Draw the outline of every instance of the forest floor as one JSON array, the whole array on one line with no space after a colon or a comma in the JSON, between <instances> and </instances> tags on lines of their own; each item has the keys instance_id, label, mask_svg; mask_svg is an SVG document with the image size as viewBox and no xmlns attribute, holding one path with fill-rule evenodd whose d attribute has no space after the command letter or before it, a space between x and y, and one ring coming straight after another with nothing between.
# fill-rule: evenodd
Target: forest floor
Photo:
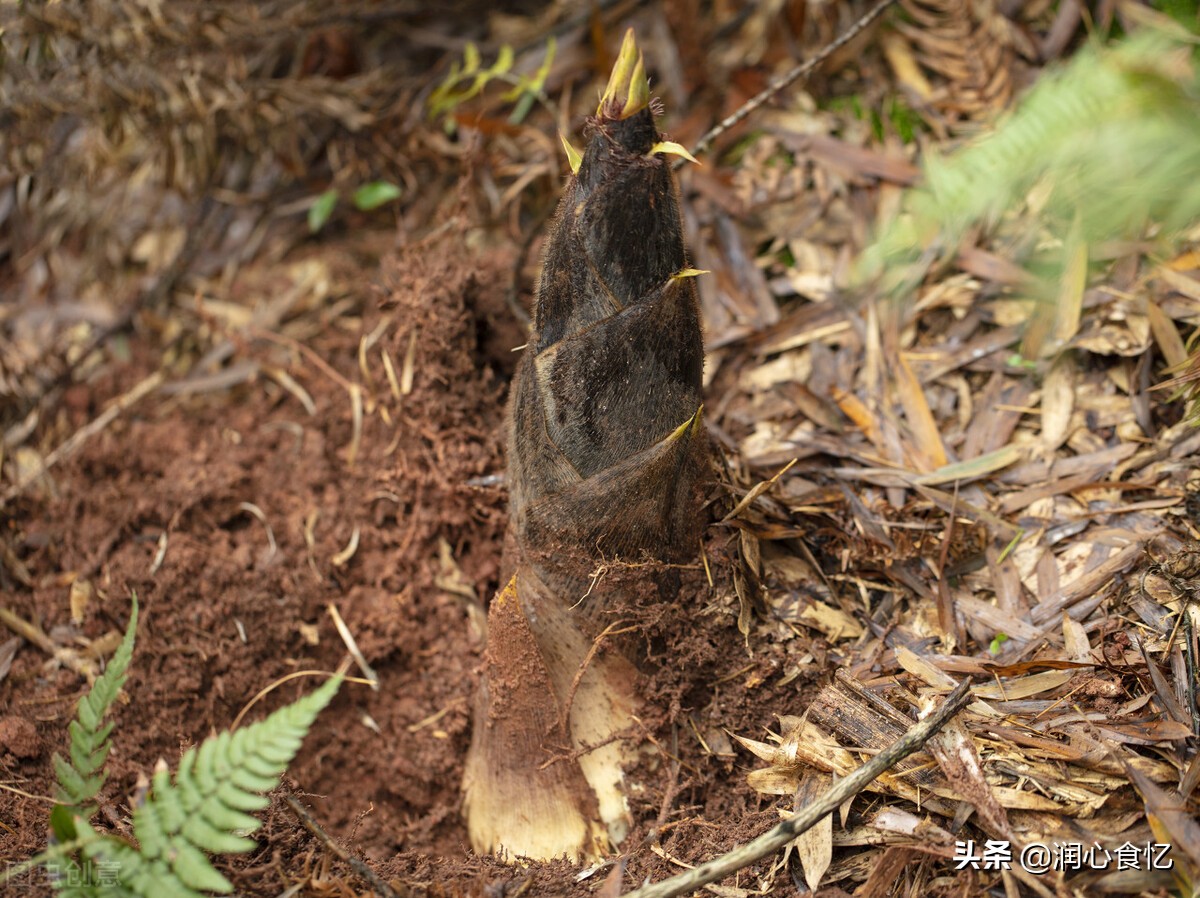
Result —
<instances>
[{"instance_id":1,"label":"forest floor","mask_svg":"<svg viewBox=\"0 0 1200 898\"><path fill-rule=\"evenodd\" d=\"M637 27L666 104L665 130L686 146L790 63L828 42L868 6L795 3L758 6L728 23L689 19L684 4L601 4L591 18L562 3L535 20L518 7L489 19L455 3L402 29L351 16L287 51L339 101L370 80L371 61L405 40L423 41L387 110L351 136L322 133L312 170L266 203L245 182L189 195L152 150L113 150L105 163L124 178L26 188L0 181L0 249L16 262L3 278L0 523L0 787L0 860L13 865L46 847L56 752L65 752L76 703L114 649L136 593L142 612L129 681L118 703L98 826L127 834L130 802L157 763L230 726L263 689L293 674L249 710L252 720L310 690L348 654L340 618L379 685L347 684L317 722L263 817L258 851L217 864L246 895L401 895L612 895L677 873L747 841L896 736L924 700L976 675L976 702L935 752L855 800L786 854L762 860L713 888L721 896L804 893L806 877L823 895L973 895L993 886L1048 895L1091 889L1164 896L1181 882L1165 871L1103 869L1042 877L953 866L956 839L1118 846L1176 843L1193 834L1198 768L1183 608L1200 575L1194 460L1200 434L1157 384L1200 322L1199 236L1165 256L1150 240L1111 247L1076 292L1077 327L1054 352L1020 356L1029 311L1005 236L987 233L931 274L908 307L845 298L850 262L917 176L921 145L944 145L992 116L1084 36L1061 5L1008 3L1011 18L955 21L952 3L916 3L958 26L1010 35L982 90L927 62L933 49L896 13L681 174L682 204L707 324L706 421L726 460L723 508L777 478L710 529L678 603L639 608L646 690L647 759L631 775L634 824L619 865L503 864L470 851L459 789L482 658L481 621L498 582L505 528L504 407L536 275L540 239L566 169L554 129L575 134L625 25ZM469 33L490 63L507 43L524 78L546 58L544 32L556 35L556 55L527 119L515 118L507 83L454 99L439 118L425 115ZM396 181L401 197L381 210L351 209L350 190L377 177ZM343 199L313 235L300 219L331 182ZM49 894L44 871L28 871L4 888ZM1195 877L1195 847L1174 851L1177 876ZM957 751L980 761L974 773L944 762ZM258 64L271 35L237 50ZM310 828L287 800L298 799L329 839ZM96 196L64 213L71 190ZM89 153L87 124L72 151Z\"/></svg>"}]
</instances>

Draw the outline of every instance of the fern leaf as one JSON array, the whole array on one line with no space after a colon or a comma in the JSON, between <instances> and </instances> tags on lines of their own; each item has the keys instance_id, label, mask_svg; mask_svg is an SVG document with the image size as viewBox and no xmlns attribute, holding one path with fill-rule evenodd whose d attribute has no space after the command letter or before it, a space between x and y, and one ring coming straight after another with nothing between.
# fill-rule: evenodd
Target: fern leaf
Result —
<instances>
[{"instance_id":1,"label":"fern leaf","mask_svg":"<svg viewBox=\"0 0 1200 898\"><path fill-rule=\"evenodd\" d=\"M1200 216L1200 188L1196 187L1195 171L1200 170L1200 82L1188 57L1188 40L1168 31L1147 27L1112 48L1092 47L1080 52L1063 70L1043 76L1011 117L989 136L943 159L930 158L925 161L925 185L908 196L907 211L863 253L860 272L868 277L885 276L885 288L896 294L913 288L937 250L953 251L971 223L989 223L1016 207L1034 184L1045 183L1050 189L1041 221L1061 233L1076 218L1083 223L1082 237L1089 246L1137 232L1151 220L1170 228L1183 227ZM1057 280L1052 271L1046 282Z\"/></svg>"},{"instance_id":2,"label":"fern leaf","mask_svg":"<svg viewBox=\"0 0 1200 898\"><path fill-rule=\"evenodd\" d=\"M147 801L133 814L133 830L141 848L127 876L124 866L120 866L120 881L135 894L152 898L162 895L190 898L202 891L227 894L233 887L209 862L204 852L239 853L253 849L255 842L246 836L260 827L262 822L245 812L264 808L269 801L259 794L276 786L319 712L330 702L342 681L337 676L306 697L235 733L221 733L184 754L174 778L164 769L157 771ZM120 843L122 856L133 849ZM96 851L112 851L112 846L102 847Z\"/></svg>"},{"instance_id":3,"label":"fern leaf","mask_svg":"<svg viewBox=\"0 0 1200 898\"><path fill-rule=\"evenodd\" d=\"M98 730L91 732L85 730L79 721L72 721L69 725L68 730L71 737L69 751L71 763L79 773L86 777L93 775L102 769L111 747L107 741L113 727L111 720Z\"/></svg>"},{"instance_id":4,"label":"fern leaf","mask_svg":"<svg viewBox=\"0 0 1200 898\"><path fill-rule=\"evenodd\" d=\"M69 725L70 743L70 761L55 753L52 758L58 782L56 799L82 817L90 817L95 810L88 805L100 791L107 777L101 770L109 752L112 724L103 721L124 685L135 642L138 613L137 594L132 597L132 608L126 632L104 673L96 680L87 694L78 702L76 720Z\"/></svg>"},{"instance_id":5,"label":"fern leaf","mask_svg":"<svg viewBox=\"0 0 1200 898\"><path fill-rule=\"evenodd\" d=\"M232 892L232 883L215 869L204 854L193 846L184 843L176 847L172 867L174 873L188 888L225 894Z\"/></svg>"},{"instance_id":6,"label":"fern leaf","mask_svg":"<svg viewBox=\"0 0 1200 898\"><path fill-rule=\"evenodd\" d=\"M213 853L244 853L256 847L256 843L251 839L223 831L201 816L197 815L188 818L179 833L183 840L182 844L193 844ZM253 829L257 829L261 824L256 820Z\"/></svg>"}]
</instances>

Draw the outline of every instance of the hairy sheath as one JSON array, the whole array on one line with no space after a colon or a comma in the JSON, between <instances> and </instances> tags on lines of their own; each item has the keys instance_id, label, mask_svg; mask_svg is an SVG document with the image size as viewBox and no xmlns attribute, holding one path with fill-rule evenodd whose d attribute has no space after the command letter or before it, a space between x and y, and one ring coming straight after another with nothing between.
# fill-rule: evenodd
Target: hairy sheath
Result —
<instances>
[{"instance_id":1,"label":"hairy sheath","mask_svg":"<svg viewBox=\"0 0 1200 898\"><path fill-rule=\"evenodd\" d=\"M643 61L629 33L596 114L586 122L587 148L580 154L568 148L573 167L548 235L531 336L514 378L509 409L510 530L504 565L508 584L491 606L484 678L464 785L469 829L476 849L514 857L595 856L622 838L629 824L623 769L633 754L631 725L638 703L636 664L603 639L613 606L622 602L621 588L594 589L597 565L682 561L695 555L702 523L696 494L709 462L701 425L702 337L694 272L688 266L669 155L678 150L657 132Z\"/></svg>"}]
</instances>

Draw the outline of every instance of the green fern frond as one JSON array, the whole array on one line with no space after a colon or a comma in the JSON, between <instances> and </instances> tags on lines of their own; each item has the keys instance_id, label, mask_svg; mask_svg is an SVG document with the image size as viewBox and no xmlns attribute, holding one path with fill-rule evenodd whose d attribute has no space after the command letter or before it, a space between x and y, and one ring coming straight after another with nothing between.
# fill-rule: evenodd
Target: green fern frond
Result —
<instances>
[{"instance_id":1,"label":"green fern frond","mask_svg":"<svg viewBox=\"0 0 1200 898\"><path fill-rule=\"evenodd\" d=\"M328 680L319 689L257 723L233 733L224 732L185 752L173 779L165 766L155 772L147 801L133 813L133 830L139 849L115 837L98 834L83 820L76 821L83 856L94 868L114 870L113 893L158 898L197 898L204 892L229 893L233 885L211 865L207 853L243 853L257 846L248 836L263 824L247 812L264 810L270 801L260 793L275 788L319 712L331 701L341 684L341 676Z\"/></svg>"},{"instance_id":2,"label":"green fern frond","mask_svg":"<svg viewBox=\"0 0 1200 898\"><path fill-rule=\"evenodd\" d=\"M1036 184L1047 196L1039 220L1061 236L1071 221L1081 222L1081 238L1089 245L1137 233L1151 222L1176 230L1200 217L1200 87L1190 50L1195 37L1182 31L1147 26L1113 48L1088 47L1057 73L1045 73L1012 116L992 134L946 158L926 159L924 186L909 193L905 212L863 253L860 272L867 277L884 276L884 288L895 295L912 288L939 252L953 252L970 224L993 221L1019 205Z\"/></svg>"},{"instance_id":3,"label":"green fern frond","mask_svg":"<svg viewBox=\"0 0 1200 898\"><path fill-rule=\"evenodd\" d=\"M108 775L102 770L111 746L109 738L114 724L105 721L108 711L124 685L135 642L139 602L134 594L130 619L122 641L102 674L78 703L76 719L69 724L70 743L69 760L56 753L51 757L58 782L56 801L70 807L75 815L88 818L96 811L90 804L103 786Z\"/></svg>"}]
</instances>

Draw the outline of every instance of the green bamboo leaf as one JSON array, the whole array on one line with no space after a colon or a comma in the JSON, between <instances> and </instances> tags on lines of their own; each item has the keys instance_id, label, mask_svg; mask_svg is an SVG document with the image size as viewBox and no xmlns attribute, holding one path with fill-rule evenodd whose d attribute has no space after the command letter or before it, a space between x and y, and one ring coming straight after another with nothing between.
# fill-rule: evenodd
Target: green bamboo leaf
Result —
<instances>
[{"instance_id":1,"label":"green bamboo leaf","mask_svg":"<svg viewBox=\"0 0 1200 898\"><path fill-rule=\"evenodd\" d=\"M399 198L402 194L401 188L391 182L380 180L364 184L355 191L352 198L355 207L361 211L371 211Z\"/></svg>"},{"instance_id":2,"label":"green bamboo leaf","mask_svg":"<svg viewBox=\"0 0 1200 898\"><path fill-rule=\"evenodd\" d=\"M325 225L331 216L338 199L337 191L331 188L318 196L308 211L308 226L311 234L318 233Z\"/></svg>"}]
</instances>

